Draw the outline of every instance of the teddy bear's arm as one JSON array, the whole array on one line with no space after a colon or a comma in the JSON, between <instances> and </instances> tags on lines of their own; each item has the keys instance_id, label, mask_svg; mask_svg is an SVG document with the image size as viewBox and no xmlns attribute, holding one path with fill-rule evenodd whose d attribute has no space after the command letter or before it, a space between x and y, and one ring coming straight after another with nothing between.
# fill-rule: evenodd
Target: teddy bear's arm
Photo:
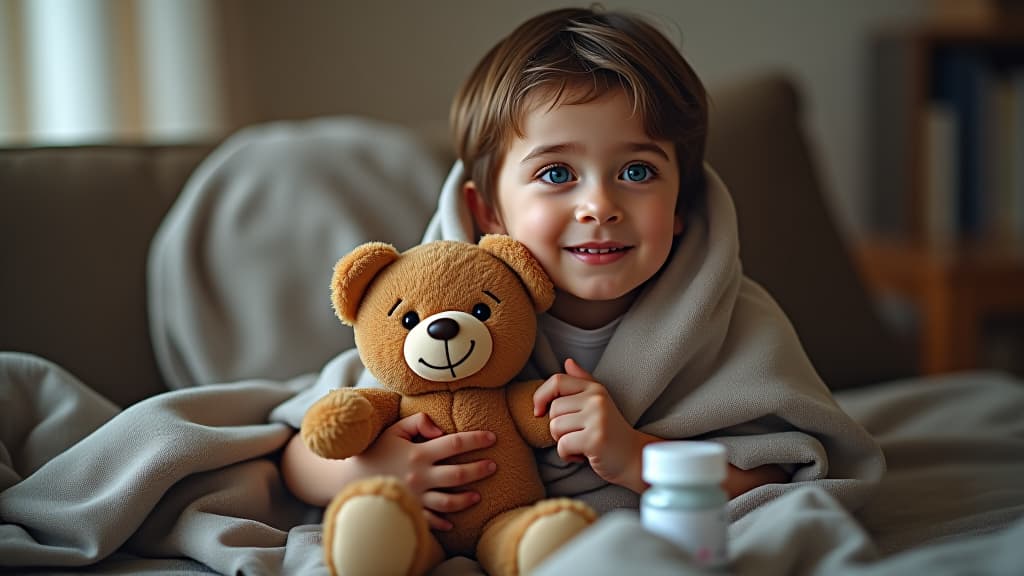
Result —
<instances>
[{"instance_id":1,"label":"teddy bear's arm","mask_svg":"<svg viewBox=\"0 0 1024 576\"><path fill-rule=\"evenodd\" d=\"M302 439L312 452L324 458L341 459L362 453L383 430L398 419L401 396L394 392L380 389L360 388L342 388L333 390L314 404L304 416L301 429Z\"/></svg>"},{"instance_id":2,"label":"teddy bear's arm","mask_svg":"<svg viewBox=\"0 0 1024 576\"><path fill-rule=\"evenodd\" d=\"M537 448L545 448L554 445L549 426L550 419L547 413L539 417L535 416L533 410L533 395L543 382L542 380L517 381L507 386L507 398L509 410L516 426L524 440L531 446Z\"/></svg>"}]
</instances>

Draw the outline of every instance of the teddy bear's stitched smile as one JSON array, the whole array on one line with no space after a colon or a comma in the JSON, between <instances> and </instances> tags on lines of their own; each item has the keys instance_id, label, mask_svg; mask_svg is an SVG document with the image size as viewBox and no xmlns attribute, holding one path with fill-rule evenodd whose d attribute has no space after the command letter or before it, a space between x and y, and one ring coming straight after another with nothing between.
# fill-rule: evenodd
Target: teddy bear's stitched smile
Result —
<instances>
[{"instance_id":1,"label":"teddy bear's stitched smile","mask_svg":"<svg viewBox=\"0 0 1024 576\"><path fill-rule=\"evenodd\" d=\"M437 370L449 370L453 378L457 377L454 369L465 362L473 353L476 345L476 340L470 340L470 347L466 354L458 361L454 363L451 362L451 358L449 346L449 341L445 340L444 343L446 359L449 365L445 366L435 366L425 361L422 357L417 360L422 364L429 368Z\"/></svg>"}]
</instances>

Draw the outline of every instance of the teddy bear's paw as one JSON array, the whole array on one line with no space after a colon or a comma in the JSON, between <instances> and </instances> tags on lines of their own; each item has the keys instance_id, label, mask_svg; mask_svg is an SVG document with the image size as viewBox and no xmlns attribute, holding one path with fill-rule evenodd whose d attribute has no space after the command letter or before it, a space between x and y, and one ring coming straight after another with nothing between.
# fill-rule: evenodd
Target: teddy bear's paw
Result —
<instances>
[{"instance_id":1,"label":"teddy bear's paw","mask_svg":"<svg viewBox=\"0 0 1024 576\"><path fill-rule=\"evenodd\" d=\"M333 575L389 575L422 574L441 560L440 549L430 533L418 501L397 479L389 477L374 477L351 483L328 505L323 521L325 561Z\"/></svg>"},{"instance_id":2,"label":"teddy bear's paw","mask_svg":"<svg viewBox=\"0 0 1024 576\"><path fill-rule=\"evenodd\" d=\"M516 562L520 574L528 574L547 557L586 528L596 520L596 514L584 503L568 499L552 499L540 502L534 506L531 515L533 519L523 533L518 545Z\"/></svg>"},{"instance_id":3,"label":"teddy bear's paw","mask_svg":"<svg viewBox=\"0 0 1024 576\"><path fill-rule=\"evenodd\" d=\"M339 459L346 458L361 453L371 442L373 406L367 399L352 389L344 388L334 390L311 407L304 417L301 429L302 439L312 452L324 458Z\"/></svg>"}]
</instances>

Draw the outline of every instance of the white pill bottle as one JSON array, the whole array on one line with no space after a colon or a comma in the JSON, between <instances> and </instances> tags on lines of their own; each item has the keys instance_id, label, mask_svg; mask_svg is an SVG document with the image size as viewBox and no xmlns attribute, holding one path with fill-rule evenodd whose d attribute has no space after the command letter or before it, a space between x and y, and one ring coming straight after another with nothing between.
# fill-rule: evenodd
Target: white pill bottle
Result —
<instances>
[{"instance_id":1,"label":"white pill bottle","mask_svg":"<svg viewBox=\"0 0 1024 576\"><path fill-rule=\"evenodd\" d=\"M643 451L643 479L650 485L641 498L641 521L645 529L675 543L688 554L694 565L709 568L725 567L728 559L727 534L728 524L726 506L729 498L721 486L726 477L726 451L723 445L711 442L693 441L667 441L646 445Z\"/></svg>"}]
</instances>

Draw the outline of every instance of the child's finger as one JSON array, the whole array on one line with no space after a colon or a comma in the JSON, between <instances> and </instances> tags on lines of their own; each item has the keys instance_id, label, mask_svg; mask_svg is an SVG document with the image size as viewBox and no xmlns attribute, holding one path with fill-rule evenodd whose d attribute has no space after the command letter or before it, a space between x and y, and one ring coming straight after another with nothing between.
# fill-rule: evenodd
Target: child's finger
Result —
<instances>
[{"instance_id":1,"label":"child's finger","mask_svg":"<svg viewBox=\"0 0 1024 576\"><path fill-rule=\"evenodd\" d=\"M441 531L449 531L453 528L453 524L449 521L430 511L424 508L423 512L428 524L432 530Z\"/></svg>"},{"instance_id":2,"label":"child's finger","mask_svg":"<svg viewBox=\"0 0 1024 576\"><path fill-rule=\"evenodd\" d=\"M583 442L584 440L582 431L575 431L564 435L557 441L557 452L560 458L566 462L582 462L587 459L583 451Z\"/></svg>"},{"instance_id":3,"label":"child's finger","mask_svg":"<svg viewBox=\"0 0 1024 576\"><path fill-rule=\"evenodd\" d=\"M496 440L495 433L488 431L468 431L466 432L458 432L432 439L422 444L419 448L425 450L427 454L425 461L436 462L458 455L491 446Z\"/></svg>"},{"instance_id":4,"label":"child's finger","mask_svg":"<svg viewBox=\"0 0 1024 576\"><path fill-rule=\"evenodd\" d=\"M421 499L423 506L434 513L453 513L462 511L474 505L480 501L480 495L476 492L470 491L455 493L450 493L435 491L429 491L424 493Z\"/></svg>"},{"instance_id":5,"label":"child's finger","mask_svg":"<svg viewBox=\"0 0 1024 576\"><path fill-rule=\"evenodd\" d=\"M578 413L583 410L585 399L581 398L582 394L574 394L576 395L561 396L553 400L549 405L548 411L550 419L555 419L568 414Z\"/></svg>"},{"instance_id":6,"label":"child's finger","mask_svg":"<svg viewBox=\"0 0 1024 576\"><path fill-rule=\"evenodd\" d=\"M579 365L573 358L567 358L564 365L566 374L573 377L588 380L594 380L593 376Z\"/></svg>"},{"instance_id":7,"label":"child's finger","mask_svg":"<svg viewBox=\"0 0 1024 576\"><path fill-rule=\"evenodd\" d=\"M567 396L581 392L584 388L584 381L566 374L555 374L546 380L535 392L533 396L534 410L534 415L538 417L544 414L547 410L550 403L556 398L563 396Z\"/></svg>"},{"instance_id":8,"label":"child's finger","mask_svg":"<svg viewBox=\"0 0 1024 576\"><path fill-rule=\"evenodd\" d=\"M443 435L443 431L433 423L429 416L423 413L417 413L399 420L388 429L397 433L402 437L410 439L420 436L430 439Z\"/></svg>"},{"instance_id":9,"label":"child's finger","mask_svg":"<svg viewBox=\"0 0 1024 576\"><path fill-rule=\"evenodd\" d=\"M549 425L550 432L553 438L558 441L564 436L570 433L583 430L584 426L584 418L577 412L551 418Z\"/></svg>"},{"instance_id":10,"label":"child's finger","mask_svg":"<svg viewBox=\"0 0 1024 576\"><path fill-rule=\"evenodd\" d=\"M485 459L467 463L436 465L428 472L428 480L430 488L453 488L461 486L486 478L496 471L496 465L493 460ZM441 510L447 512L452 510Z\"/></svg>"}]
</instances>

